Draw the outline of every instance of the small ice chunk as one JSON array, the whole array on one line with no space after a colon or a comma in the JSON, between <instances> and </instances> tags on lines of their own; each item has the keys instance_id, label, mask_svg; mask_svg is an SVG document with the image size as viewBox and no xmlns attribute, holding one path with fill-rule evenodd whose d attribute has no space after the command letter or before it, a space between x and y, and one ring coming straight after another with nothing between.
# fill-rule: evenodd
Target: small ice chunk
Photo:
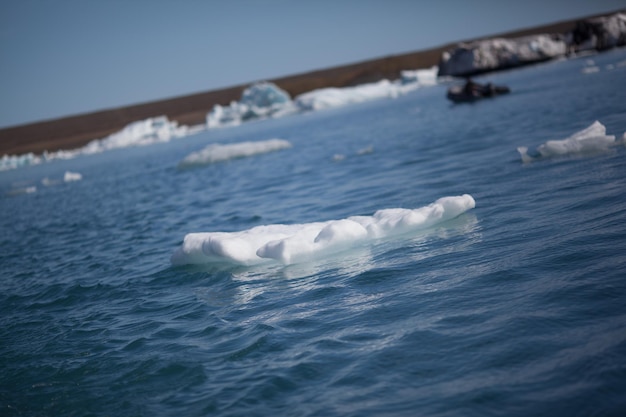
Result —
<instances>
[{"instance_id":1,"label":"small ice chunk","mask_svg":"<svg viewBox=\"0 0 626 417\"><path fill-rule=\"evenodd\" d=\"M614 135L606 135L606 128L598 121L596 121L586 128L573 134L566 139L558 140L551 140L537 147L536 152L531 155L528 151L528 147L522 146L517 148L523 162L526 163L534 161L541 158L546 158L570 155L584 155L593 154L606 151L611 147L619 144Z\"/></svg>"},{"instance_id":2,"label":"small ice chunk","mask_svg":"<svg viewBox=\"0 0 626 417\"><path fill-rule=\"evenodd\" d=\"M74 172L66 171L64 175L64 182L71 182L78 181L82 180L82 176L80 173Z\"/></svg>"}]
</instances>

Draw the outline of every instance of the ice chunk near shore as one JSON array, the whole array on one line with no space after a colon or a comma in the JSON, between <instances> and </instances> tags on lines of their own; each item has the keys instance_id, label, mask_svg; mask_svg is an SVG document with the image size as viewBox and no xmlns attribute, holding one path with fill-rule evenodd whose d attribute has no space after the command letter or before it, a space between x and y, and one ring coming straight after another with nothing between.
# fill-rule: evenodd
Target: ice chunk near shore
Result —
<instances>
[{"instance_id":1,"label":"ice chunk near shore","mask_svg":"<svg viewBox=\"0 0 626 417\"><path fill-rule=\"evenodd\" d=\"M185 157L178 165L182 168L205 165L237 158L241 158L272 152L289 148L292 146L290 142L282 139L272 139L264 141L258 141L254 142L250 141L224 145L220 144L211 144L199 151L194 152Z\"/></svg>"},{"instance_id":2,"label":"ice chunk near shore","mask_svg":"<svg viewBox=\"0 0 626 417\"><path fill-rule=\"evenodd\" d=\"M256 83L245 89L240 100L231 102L228 106L215 105L206 118L207 128L227 127L236 126L246 121L271 117L276 118L303 111L312 111L348 105L381 98L393 98L422 86L437 84L437 78L438 66L428 69L402 71L400 80L393 82L386 79L376 82L349 87L337 88L332 87L313 90L299 95L292 101L288 93L272 83L268 82Z\"/></svg>"},{"instance_id":3,"label":"ice chunk near shore","mask_svg":"<svg viewBox=\"0 0 626 417\"><path fill-rule=\"evenodd\" d=\"M0 158L0 171L4 171L18 168L26 166L37 165L44 161L42 157L38 156L33 153L26 153L28 154L16 155L5 155Z\"/></svg>"},{"instance_id":4,"label":"ice chunk near shore","mask_svg":"<svg viewBox=\"0 0 626 417\"><path fill-rule=\"evenodd\" d=\"M350 87L336 88L330 87L311 91L300 95L295 98L295 103L301 111L313 111L343 106L360 103L367 101L388 98L394 98L424 86L431 86L437 84L437 77L438 67L435 66L429 69L411 70L402 71L400 80L393 81L384 79L377 82L358 85Z\"/></svg>"},{"instance_id":5,"label":"ice chunk near shore","mask_svg":"<svg viewBox=\"0 0 626 417\"><path fill-rule=\"evenodd\" d=\"M242 265L254 265L272 261L277 261L285 265L309 261L322 258L330 254L357 247L385 238L391 238L425 229L454 218L475 207L475 202L471 195L466 194L461 196L444 197L426 206L415 209L404 209L400 208L379 210L371 216L354 216L339 220L301 224L286 225L280 224L259 226L239 232L212 232L187 234L182 245L172 254L171 261L174 265L216 263L228 263Z\"/></svg>"},{"instance_id":6,"label":"ice chunk near shore","mask_svg":"<svg viewBox=\"0 0 626 417\"><path fill-rule=\"evenodd\" d=\"M401 71L401 83L404 85L416 83L420 86L432 86L437 84L437 80L438 66L434 66L428 69L408 70Z\"/></svg>"},{"instance_id":7,"label":"ice chunk near shore","mask_svg":"<svg viewBox=\"0 0 626 417\"><path fill-rule=\"evenodd\" d=\"M570 155L584 155L600 153L606 151L611 147L619 144L624 143L624 139L618 141L614 135L606 135L606 128L598 121L596 121L588 127L562 140L551 140L539 146L534 154L529 154L527 147L518 147L517 150L520 154L522 161L525 163L531 162L541 158L545 158Z\"/></svg>"},{"instance_id":8,"label":"ice chunk near shore","mask_svg":"<svg viewBox=\"0 0 626 417\"><path fill-rule=\"evenodd\" d=\"M188 134L188 126L178 126L177 121L170 121L165 115L138 121L131 123L121 130L102 139L97 139L90 142L85 146L76 150L79 154L91 154L98 153L109 150L137 146L143 146L161 142L167 142L174 138L184 137Z\"/></svg>"},{"instance_id":9,"label":"ice chunk near shore","mask_svg":"<svg viewBox=\"0 0 626 417\"><path fill-rule=\"evenodd\" d=\"M137 146L148 145L186 136L193 131L188 126L178 126L177 121L171 121L165 116L160 116L131 123L121 130L101 139L95 139L83 147L71 150L62 150L54 152L44 152L40 157L31 153L13 156L5 155L0 159L0 171L31 165L35 165L57 159L71 159L81 155L89 155L103 152L109 150Z\"/></svg>"},{"instance_id":10,"label":"ice chunk near shore","mask_svg":"<svg viewBox=\"0 0 626 417\"><path fill-rule=\"evenodd\" d=\"M206 117L206 123L208 128L236 126L246 121L274 117L278 117L293 113L297 110L293 104L288 93L272 83L268 82L260 82L250 86L243 91L240 101L234 101L228 106L215 105L212 110Z\"/></svg>"}]
</instances>

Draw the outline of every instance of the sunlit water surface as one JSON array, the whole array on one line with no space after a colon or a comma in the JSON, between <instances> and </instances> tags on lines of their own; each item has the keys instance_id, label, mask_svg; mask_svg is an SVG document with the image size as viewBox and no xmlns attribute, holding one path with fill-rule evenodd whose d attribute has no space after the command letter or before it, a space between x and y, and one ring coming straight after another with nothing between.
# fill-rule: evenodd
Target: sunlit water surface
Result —
<instances>
[{"instance_id":1,"label":"sunlit water surface","mask_svg":"<svg viewBox=\"0 0 626 417\"><path fill-rule=\"evenodd\" d=\"M117 151L0 173L0 414L11 416L148 416L344 416L625 415L626 404L626 148L618 146L605 153L551 158L523 165L516 149L566 137L598 120L618 138L626 131L626 51L622 50L476 78L510 86L512 94L470 105L453 105L445 100L445 85L422 89L398 98L207 132L168 143ZM222 264L171 266L170 258L188 232L244 231L258 225L306 223L366 215L385 208L419 208L443 196L472 194L477 207L453 220L421 232L369 244L309 262L285 266L275 263L247 267ZM290 149L188 169L177 168L181 159L211 143L233 143L274 139L290 141ZM66 171L82 173L82 180L59 183Z\"/></svg>"}]
</instances>

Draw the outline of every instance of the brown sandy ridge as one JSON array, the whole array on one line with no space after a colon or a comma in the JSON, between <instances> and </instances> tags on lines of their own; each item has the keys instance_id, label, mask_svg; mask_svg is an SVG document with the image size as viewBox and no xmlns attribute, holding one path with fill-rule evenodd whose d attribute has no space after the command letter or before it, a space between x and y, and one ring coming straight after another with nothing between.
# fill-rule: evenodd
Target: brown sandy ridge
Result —
<instances>
[{"instance_id":1,"label":"brown sandy ridge","mask_svg":"<svg viewBox=\"0 0 626 417\"><path fill-rule=\"evenodd\" d=\"M16 155L32 152L38 154L48 151L66 150L80 147L95 139L102 138L123 128L130 123L152 117L164 115L182 125L196 125L205 123L205 117L215 104L227 105L234 100L239 100L242 92L249 84L162 100L110 109L23 125L0 129L0 155ZM426 50L376 59L358 63L269 80L285 90L293 97L305 92L326 87L345 87L385 79L398 79L402 70L429 68L439 63L442 52L454 48L455 42ZM544 33L565 33L571 31L580 18L491 36L488 37L516 37Z\"/></svg>"}]
</instances>

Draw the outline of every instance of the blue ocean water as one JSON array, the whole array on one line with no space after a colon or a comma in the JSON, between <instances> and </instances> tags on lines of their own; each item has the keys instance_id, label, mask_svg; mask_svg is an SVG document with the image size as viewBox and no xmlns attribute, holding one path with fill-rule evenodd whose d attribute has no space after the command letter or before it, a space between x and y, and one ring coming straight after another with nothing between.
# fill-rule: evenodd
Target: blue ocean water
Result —
<instances>
[{"instance_id":1,"label":"blue ocean water","mask_svg":"<svg viewBox=\"0 0 626 417\"><path fill-rule=\"evenodd\" d=\"M445 99L446 85L423 88L398 98L211 131L167 143L115 151L0 173L0 416L172 416L417 416L527 415L540 416L619 416L626 412L626 147L618 146L602 153L549 158L523 165L517 146L535 147L549 140L565 138L599 120L612 136L626 133L626 49L494 74L475 79L509 85L512 94L468 105L453 105ZM466 194L474 196L476 207L457 218L418 233L379 242L295 265L267 264L247 267L221 264L173 266L169 260L188 232L235 232L261 225L306 223L371 214L382 208L420 208L441 197ZM267 140L273 138L288 140L293 148L189 169L178 169L181 159L209 144ZM65 171L82 173L81 181L61 182Z\"/></svg>"}]
</instances>

